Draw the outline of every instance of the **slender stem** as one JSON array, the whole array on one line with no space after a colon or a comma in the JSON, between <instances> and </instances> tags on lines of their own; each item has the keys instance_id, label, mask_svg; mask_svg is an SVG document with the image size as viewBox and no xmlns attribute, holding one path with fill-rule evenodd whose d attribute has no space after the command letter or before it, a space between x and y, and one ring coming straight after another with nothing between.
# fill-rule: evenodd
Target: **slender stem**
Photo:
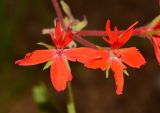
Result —
<instances>
[{"instance_id":1,"label":"slender stem","mask_svg":"<svg viewBox=\"0 0 160 113\"><path fill-rule=\"evenodd\" d=\"M78 42L87 47L94 48L92 49L97 49L96 45L95 45L92 43L84 39L80 36L79 35L75 35L74 34L73 39Z\"/></svg>"},{"instance_id":2,"label":"slender stem","mask_svg":"<svg viewBox=\"0 0 160 113\"><path fill-rule=\"evenodd\" d=\"M106 31L98 30L81 30L83 31L77 32L77 35L84 36L107 36ZM141 35L142 30L143 32L143 27L138 27L140 28L136 28L133 32L133 35ZM120 30L119 33L120 34L124 32L126 30Z\"/></svg>"},{"instance_id":3,"label":"slender stem","mask_svg":"<svg viewBox=\"0 0 160 113\"><path fill-rule=\"evenodd\" d=\"M63 28L65 28L65 25L63 19L63 15L59 5L57 1L58 0L52 0L53 5L56 11L58 17L61 23Z\"/></svg>"},{"instance_id":4,"label":"slender stem","mask_svg":"<svg viewBox=\"0 0 160 113\"><path fill-rule=\"evenodd\" d=\"M67 90L67 109L68 113L76 113L75 105L73 95L71 83L68 83Z\"/></svg>"},{"instance_id":5,"label":"slender stem","mask_svg":"<svg viewBox=\"0 0 160 113\"><path fill-rule=\"evenodd\" d=\"M77 31L77 35L86 36L106 36L106 31L96 30L83 30L78 32Z\"/></svg>"}]
</instances>

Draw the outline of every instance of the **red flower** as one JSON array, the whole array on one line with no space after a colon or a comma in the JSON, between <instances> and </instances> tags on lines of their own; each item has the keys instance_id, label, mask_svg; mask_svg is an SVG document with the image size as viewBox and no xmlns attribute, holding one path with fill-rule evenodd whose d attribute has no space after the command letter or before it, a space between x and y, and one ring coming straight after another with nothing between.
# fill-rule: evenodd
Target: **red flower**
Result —
<instances>
[{"instance_id":1,"label":"red flower","mask_svg":"<svg viewBox=\"0 0 160 113\"><path fill-rule=\"evenodd\" d=\"M50 72L51 80L53 85L57 91L61 91L65 90L67 82L71 81L72 80L72 76L70 68L68 64L68 60L75 61L84 57L85 54L94 52L94 50L87 48L82 48L64 49L66 46L66 45L72 41L72 34L70 30L69 29L66 33L60 29L60 24L57 20L57 22L55 30L55 34L50 33L52 40L56 47L56 49L42 50L36 50L30 53L27 53L24 59L19 60L15 62L17 64L23 66L34 65L42 63L49 61L51 62L51 67Z\"/></svg>"},{"instance_id":2,"label":"red flower","mask_svg":"<svg viewBox=\"0 0 160 113\"><path fill-rule=\"evenodd\" d=\"M130 38L132 34L133 28L137 23L137 22L130 26L124 33L119 36L118 35L118 30L116 26L113 33L111 32L110 27L110 21L108 20L106 24L106 32L109 38L110 39L103 37L104 40L111 45L111 48L100 48L97 53L98 54L91 58L86 61L82 61L85 65L86 67L94 69L100 68L102 71L106 70L106 74L108 77L108 72L110 68L114 72L114 76L116 84L116 92L118 95L122 94L124 84L124 80L123 73L127 67L123 64L123 62L128 65L135 68L138 68L146 63L145 59L143 57L136 47L124 48L120 49L120 47L124 45Z\"/></svg>"},{"instance_id":3,"label":"red flower","mask_svg":"<svg viewBox=\"0 0 160 113\"><path fill-rule=\"evenodd\" d=\"M160 65L160 16L156 17L151 23L152 24L150 24L145 27L144 28L142 32L142 36L147 36L150 40L151 38L151 40L153 44L154 49L156 58L157 58L157 60L159 63Z\"/></svg>"}]
</instances>

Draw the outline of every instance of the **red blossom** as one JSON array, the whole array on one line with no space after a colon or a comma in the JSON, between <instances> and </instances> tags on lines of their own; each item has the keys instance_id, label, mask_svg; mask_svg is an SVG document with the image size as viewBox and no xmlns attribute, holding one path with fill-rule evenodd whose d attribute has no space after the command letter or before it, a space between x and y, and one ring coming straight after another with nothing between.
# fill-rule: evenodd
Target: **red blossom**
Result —
<instances>
[{"instance_id":1,"label":"red blossom","mask_svg":"<svg viewBox=\"0 0 160 113\"><path fill-rule=\"evenodd\" d=\"M116 92L118 95L122 94L124 83L123 71L127 68L123 63L123 62L128 65L134 68L138 68L146 63L145 59L143 57L136 47L124 48L120 49L120 47L124 45L131 37L133 29L133 27L138 23L136 22L128 28L125 32L120 35L118 35L118 31L117 27L115 27L114 32L111 32L110 26L110 22L111 21L107 20L106 25L106 32L109 38L110 39L103 37L104 40L111 45L111 48L102 48L98 49L96 54L93 58L93 56L84 62L83 62L86 67L94 69L100 68L102 71L106 70L106 73L108 73L110 67L113 72L114 72L114 76L116 84Z\"/></svg>"},{"instance_id":2,"label":"red blossom","mask_svg":"<svg viewBox=\"0 0 160 113\"><path fill-rule=\"evenodd\" d=\"M160 65L160 19L157 23L156 22L154 26L150 28L150 31L157 31L157 33L155 34L153 34L149 36L152 41L155 53L155 55L157 59L157 60L159 63Z\"/></svg>"},{"instance_id":3,"label":"red blossom","mask_svg":"<svg viewBox=\"0 0 160 113\"><path fill-rule=\"evenodd\" d=\"M148 39L150 39L153 45L155 53L156 58L159 64L160 64L160 16L157 16L151 23L143 28L140 33L140 36L144 37L148 37Z\"/></svg>"},{"instance_id":4,"label":"red blossom","mask_svg":"<svg viewBox=\"0 0 160 113\"><path fill-rule=\"evenodd\" d=\"M71 81L72 80L72 76L70 68L68 64L68 60L75 61L80 60L84 60L85 58L85 54L92 53L94 53L94 50L89 48L83 48L85 47L80 48L64 49L67 45L69 43L72 41L72 34L70 30L68 28L67 32L63 31L60 26L60 24L57 20L55 31L55 33L54 34L50 33L52 40L56 47L56 49L42 50L36 50L30 53L27 53L24 59L18 60L15 63L22 66L34 65L50 61L52 62L50 72L51 80L53 85L57 91L61 91L65 90L67 82Z\"/></svg>"}]
</instances>

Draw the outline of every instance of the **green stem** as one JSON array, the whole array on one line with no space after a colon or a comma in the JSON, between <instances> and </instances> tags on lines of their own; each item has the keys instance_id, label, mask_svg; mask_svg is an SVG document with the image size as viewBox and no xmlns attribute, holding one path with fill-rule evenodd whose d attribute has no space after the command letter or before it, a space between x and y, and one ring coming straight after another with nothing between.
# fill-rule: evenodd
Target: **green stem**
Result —
<instances>
[{"instance_id":1,"label":"green stem","mask_svg":"<svg viewBox=\"0 0 160 113\"><path fill-rule=\"evenodd\" d=\"M67 109L68 113L76 113L75 105L73 95L71 83L68 83L67 90Z\"/></svg>"}]
</instances>

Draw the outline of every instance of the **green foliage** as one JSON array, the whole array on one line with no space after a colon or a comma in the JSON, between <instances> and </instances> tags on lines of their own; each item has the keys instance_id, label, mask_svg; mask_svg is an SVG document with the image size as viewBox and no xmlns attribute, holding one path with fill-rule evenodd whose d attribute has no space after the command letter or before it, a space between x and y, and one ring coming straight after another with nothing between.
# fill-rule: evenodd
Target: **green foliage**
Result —
<instances>
[{"instance_id":1,"label":"green foliage","mask_svg":"<svg viewBox=\"0 0 160 113\"><path fill-rule=\"evenodd\" d=\"M86 18L82 19L84 20L78 22L75 26L72 27L74 31L79 31L86 27L88 23Z\"/></svg>"},{"instance_id":2,"label":"green foliage","mask_svg":"<svg viewBox=\"0 0 160 113\"><path fill-rule=\"evenodd\" d=\"M48 100L48 96L47 89L43 83L41 83L41 84L34 87L33 88L33 99L34 99L36 103L42 104L47 102Z\"/></svg>"},{"instance_id":3,"label":"green foliage","mask_svg":"<svg viewBox=\"0 0 160 113\"><path fill-rule=\"evenodd\" d=\"M41 42L39 42L36 44L41 45L49 49L51 49L56 48L54 46Z\"/></svg>"}]
</instances>

